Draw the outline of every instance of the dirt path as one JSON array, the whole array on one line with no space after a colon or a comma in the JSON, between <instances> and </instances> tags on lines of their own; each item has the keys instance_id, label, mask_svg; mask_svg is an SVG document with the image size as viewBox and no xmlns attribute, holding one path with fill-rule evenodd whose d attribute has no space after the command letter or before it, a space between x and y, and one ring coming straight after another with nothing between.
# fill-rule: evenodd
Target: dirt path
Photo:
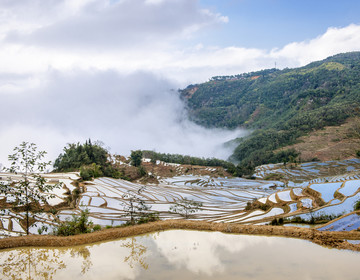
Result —
<instances>
[{"instance_id":1,"label":"dirt path","mask_svg":"<svg viewBox=\"0 0 360 280\"><path fill-rule=\"evenodd\" d=\"M40 247L60 247L71 246L95 243L100 241L111 240L153 232L174 229L181 229L213 231L218 231L226 233L234 233L260 235L276 236L298 238L308 240L320 245L340 249L347 249L356 251L360 251L360 245L356 245L348 243L343 239L360 240L360 232L356 231L348 232L320 232L314 229L301 228L277 226L258 226L231 224L214 223L198 221L178 220L166 220L140 225L118 228L105 229L97 232L66 237L52 236L45 236L35 235L19 237L13 237L0 239L0 249L31 246Z\"/></svg>"}]
</instances>

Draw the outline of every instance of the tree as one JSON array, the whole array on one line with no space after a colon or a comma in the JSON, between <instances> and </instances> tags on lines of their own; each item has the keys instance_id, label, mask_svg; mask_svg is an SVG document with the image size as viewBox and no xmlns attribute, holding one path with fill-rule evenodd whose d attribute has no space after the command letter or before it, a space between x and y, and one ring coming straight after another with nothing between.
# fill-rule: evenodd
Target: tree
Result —
<instances>
[{"instance_id":1,"label":"tree","mask_svg":"<svg viewBox=\"0 0 360 280\"><path fill-rule=\"evenodd\" d=\"M131 151L131 155L130 156L131 160L131 164L136 167L139 167L141 165L143 154L141 150L137 150L135 151Z\"/></svg>"},{"instance_id":2,"label":"tree","mask_svg":"<svg viewBox=\"0 0 360 280\"><path fill-rule=\"evenodd\" d=\"M31 225L29 219L29 215L32 210L39 210L42 203L47 205L47 199L55 197L50 192L55 188L60 187L61 183L50 185L46 184L46 179L39 174L45 171L46 167L52 163L50 162L44 162L43 159L46 153L45 151L37 151L37 147L34 143L22 142L19 146L14 148L14 154L8 156L8 158L11 163L11 167L4 170L16 174L16 176L12 177L10 182L4 183L0 183L0 192L5 194L7 199L13 201L12 203L14 208L20 210L24 209L26 214L26 234L29 234L29 229ZM32 216L34 219L35 215L33 212Z\"/></svg>"},{"instance_id":3,"label":"tree","mask_svg":"<svg viewBox=\"0 0 360 280\"><path fill-rule=\"evenodd\" d=\"M182 216L186 219L187 219L191 216L190 215L200 210L200 207L202 207L202 203L191 200L185 198L178 202L174 205L169 208L170 212L178 214Z\"/></svg>"},{"instance_id":4,"label":"tree","mask_svg":"<svg viewBox=\"0 0 360 280\"><path fill-rule=\"evenodd\" d=\"M127 193L123 195L123 199L127 200L123 204L124 208L125 216L128 216L130 219L130 224L133 225L140 219L145 216L149 214L150 206L146 205L144 200L141 194L145 189L145 185L136 191L130 190Z\"/></svg>"}]
</instances>

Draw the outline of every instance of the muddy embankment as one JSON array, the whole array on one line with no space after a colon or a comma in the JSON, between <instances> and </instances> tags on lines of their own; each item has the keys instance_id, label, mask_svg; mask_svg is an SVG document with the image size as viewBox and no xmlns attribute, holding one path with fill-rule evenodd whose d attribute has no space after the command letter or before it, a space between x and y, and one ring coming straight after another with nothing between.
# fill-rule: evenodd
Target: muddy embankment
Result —
<instances>
[{"instance_id":1,"label":"muddy embankment","mask_svg":"<svg viewBox=\"0 0 360 280\"><path fill-rule=\"evenodd\" d=\"M101 241L112 240L120 238L139 235L159 231L174 229L193 230L216 231L227 233L258 235L286 237L298 238L311 241L320 245L340 249L347 249L356 251L360 251L360 245L349 244L345 239L356 240L360 240L360 231L344 232L321 232L314 229L301 228L277 226L259 226L230 224L183 220L167 220L126 227L105 229L97 232L73 236L63 237L47 235L35 235L0 239L0 249L31 246L40 247L63 247L89 244Z\"/></svg>"}]
</instances>

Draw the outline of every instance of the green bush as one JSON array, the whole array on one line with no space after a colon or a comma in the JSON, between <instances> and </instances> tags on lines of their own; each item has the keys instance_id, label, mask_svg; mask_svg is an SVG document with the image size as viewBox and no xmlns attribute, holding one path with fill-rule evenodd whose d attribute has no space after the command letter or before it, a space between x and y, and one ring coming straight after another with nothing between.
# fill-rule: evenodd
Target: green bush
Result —
<instances>
[{"instance_id":1,"label":"green bush","mask_svg":"<svg viewBox=\"0 0 360 280\"><path fill-rule=\"evenodd\" d=\"M94 226L92 222L88 220L88 216L89 212L87 209L83 211L82 210L80 216L73 215L72 218L60 223L57 227L54 233L56 235L63 236L67 236L92 232L96 230L99 230L99 226L97 225Z\"/></svg>"},{"instance_id":2,"label":"green bush","mask_svg":"<svg viewBox=\"0 0 360 280\"><path fill-rule=\"evenodd\" d=\"M284 223L284 219L282 218L276 218L272 220L270 224L271 225L283 225Z\"/></svg>"},{"instance_id":3,"label":"green bush","mask_svg":"<svg viewBox=\"0 0 360 280\"><path fill-rule=\"evenodd\" d=\"M360 200L356 202L354 206L354 211L360 210Z\"/></svg>"},{"instance_id":4,"label":"green bush","mask_svg":"<svg viewBox=\"0 0 360 280\"><path fill-rule=\"evenodd\" d=\"M146 175L147 175L146 169L142 166L142 165L138 167L138 171L140 176L142 177Z\"/></svg>"},{"instance_id":5,"label":"green bush","mask_svg":"<svg viewBox=\"0 0 360 280\"><path fill-rule=\"evenodd\" d=\"M92 165L82 166L81 165L80 172L80 177L84 180L90 180L93 178L101 177L103 174L101 170L101 166L94 163L90 164Z\"/></svg>"},{"instance_id":6,"label":"green bush","mask_svg":"<svg viewBox=\"0 0 360 280\"><path fill-rule=\"evenodd\" d=\"M93 231L98 231L102 229L103 228L99 225L95 225L93 228Z\"/></svg>"}]
</instances>

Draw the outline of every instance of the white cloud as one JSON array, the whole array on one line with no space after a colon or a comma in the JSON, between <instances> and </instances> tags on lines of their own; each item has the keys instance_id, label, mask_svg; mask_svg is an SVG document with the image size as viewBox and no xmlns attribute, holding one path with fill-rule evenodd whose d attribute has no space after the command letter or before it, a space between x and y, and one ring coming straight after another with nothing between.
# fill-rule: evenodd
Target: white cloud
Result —
<instances>
[{"instance_id":1,"label":"white cloud","mask_svg":"<svg viewBox=\"0 0 360 280\"><path fill-rule=\"evenodd\" d=\"M340 53L355 51L360 51L360 25L352 24L343 28L330 28L323 34L314 39L302 42L293 42L278 50L276 49L270 52L270 57L278 59L286 66L302 66L314 61L326 58L326 57Z\"/></svg>"},{"instance_id":2,"label":"white cloud","mask_svg":"<svg viewBox=\"0 0 360 280\"><path fill-rule=\"evenodd\" d=\"M172 39L180 39L190 35L194 32L205 26L226 22L227 18L219 14L214 14L207 10L199 9L197 2L192 0L172 1L157 1L155 6L153 0L151 5L146 0L139 0L107 1L93 1L81 2L76 5L69 5L68 2L60 1L54 5L57 9L64 12L62 16L55 16L52 21L47 17L43 21L33 18L34 22L40 23L34 24L32 30L21 28L9 29L5 37L6 42L21 44L46 46L50 48L80 48L95 49L104 48L113 49L135 47L140 43L142 48L144 43L151 45L161 45L166 41ZM25 4L34 7L32 15L37 16L38 12L37 5ZM45 4L53 4L51 0L47 0Z\"/></svg>"},{"instance_id":3,"label":"white cloud","mask_svg":"<svg viewBox=\"0 0 360 280\"><path fill-rule=\"evenodd\" d=\"M235 46L223 48L195 47L182 52L178 52L172 57L173 62L167 64L165 68L168 74L175 78L179 71L184 77L187 75L194 77L201 81L205 81L210 77L218 75L229 75L253 71L270 68L273 68L276 62L278 68L293 67L300 67L314 61L320 60L339 53L355 51L360 51L360 25L353 24L342 28L330 28L323 34L311 40L290 43L282 48L269 50L253 48L244 48ZM189 79L183 81L194 82Z\"/></svg>"},{"instance_id":4,"label":"white cloud","mask_svg":"<svg viewBox=\"0 0 360 280\"><path fill-rule=\"evenodd\" d=\"M21 1L3 0L0 4L0 93L2 109L1 128L1 139L6 139L6 145L2 145L0 152L0 163L19 139L44 143L54 154L60 143L80 141L89 137L102 140L115 152L126 153L131 149L144 148L167 152L188 153L204 156L216 155L217 148L220 143L235 136L235 132L207 130L195 125L184 118L184 108L175 93L168 90L183 87L190 83L202 82L215 75L234 74L274 67L275 61L279 67L298 67L340 52L360 50L360 25L353 24L342 28L330 28L323 34L307 41L290 43L282 48L271 50L233 46L223 48L212 46L193 40L201 30L224 24L229 20L225 15L217 14L204 9L194 0L117 0L27 0ZM220 156L227 154L220 150ZM193 47L189 47L190 42L194 42Z\"/></svg>"},{"instance_id":5,"label":"white cloud","mask_svg":"<svg viewBox=\"0 0 360 280\"><path fill-rule=\"evenodd\" d=\"M227 17L201 8L196 0L159 1L139 0L103 1L99 0L55 1L51 0L43 1L5 1L0 4L0 35L0 62L0 73L26 73L38 77L40 72L47 72L49 68L67 71L76 68L86 70L92 69L105 70L112 69L125 74L140 70L149 71L177 80L184 86L188 83L203 81L215 75L234 74L274 67L275 61L279 67L296 67L341 52L360 50L360 25L353 24L342 28L330 28L323 34L311 40L290 43L282 48L270 50L237 46L221 48L214 46L207 46L199 42L194 43L194 48L183 47L183 41L190 43L199 30L227 22Z\"/></svg>"}]
</instances>

